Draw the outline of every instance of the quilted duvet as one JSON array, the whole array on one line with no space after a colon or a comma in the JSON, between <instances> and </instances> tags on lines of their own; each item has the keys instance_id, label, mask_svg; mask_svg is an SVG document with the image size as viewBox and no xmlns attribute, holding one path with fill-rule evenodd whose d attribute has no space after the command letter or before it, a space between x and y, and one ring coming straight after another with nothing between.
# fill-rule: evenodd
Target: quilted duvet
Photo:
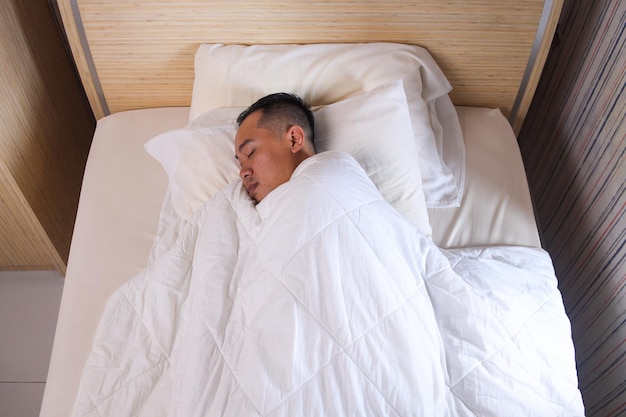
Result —
<instances>
[{"instance_id":1,"label":"quilted duvet","mask_svg":"<svg viewBox=\"0 0 626 417\"><path fill-rule=\"evenodd\" d=\"M311 158L300 165L289 182L277 188L255 207L236 180L205 204L192 221L181 227L174 244L154 256L145 270L116 291L106 306L81 383L73 416L429 416L582 416L584 412L578 387L570 329L549 257L542 249L515 247L473 248L443 252L384 201L360 166L349 155L330 151Z\"/></svg>"}]
</instances>

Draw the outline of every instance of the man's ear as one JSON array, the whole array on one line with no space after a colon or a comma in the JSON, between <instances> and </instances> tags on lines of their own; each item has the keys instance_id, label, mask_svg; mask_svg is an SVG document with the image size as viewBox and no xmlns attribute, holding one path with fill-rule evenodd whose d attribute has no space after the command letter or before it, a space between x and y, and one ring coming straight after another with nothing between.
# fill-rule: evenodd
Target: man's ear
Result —
<instances>
[{"instance_id":1,"label":"man's ear","mask_svg":"<svg viewBox=\"0 0 626 417\"><path fill-rule=\"evenodd\" d=\"M291 145L291 149L292 153L296 153L302 150L305 144L305 134L303 128L297 125L289 127L288 133Z\"/></svg>"}]
</instances>

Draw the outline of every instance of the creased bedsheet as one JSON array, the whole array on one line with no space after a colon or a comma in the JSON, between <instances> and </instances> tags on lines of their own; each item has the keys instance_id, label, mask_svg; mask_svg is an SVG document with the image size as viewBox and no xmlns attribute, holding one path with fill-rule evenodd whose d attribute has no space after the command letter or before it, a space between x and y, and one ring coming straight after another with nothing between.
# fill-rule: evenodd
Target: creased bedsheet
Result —
<instances>
[{"instance_id":1,"label":"creased bedsheet","mask_svg":"<svg viewBox=\"0 0 626 417\"><path fill-rule=\"evenodd\" d=\"M476 248L443 252L385 202L356 162L349 155L330 151L310 158L299 166L290 181L275 190L254 207L238 181L230 184L183 226L172 246L157 252L146 270L119 289L107 303L84 373L73 415L79 416L583 416L569 326L548 255L540 249L516 247Z\"/></svg>"}]
</instances>

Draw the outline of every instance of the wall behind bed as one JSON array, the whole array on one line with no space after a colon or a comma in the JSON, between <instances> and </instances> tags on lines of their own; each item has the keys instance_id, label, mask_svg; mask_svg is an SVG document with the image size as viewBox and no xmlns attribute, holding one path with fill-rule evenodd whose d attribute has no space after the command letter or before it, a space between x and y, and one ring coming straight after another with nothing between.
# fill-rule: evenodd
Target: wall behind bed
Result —
<instances>
[{"instance_id":1,"label":"wall behind bed","mask_svg":"<svg viewBox=\"0 0 626 417\"><path fill-rule=\"evenodd\" d=\"M2 69L0 73L0 185L0 270L33 269L55 269L64 274L75 217L83 172L95 125L94 118L54 17L54 12L47 0L3 0L0 4L0 58Z\"/></svg>"},{"instance_id":2,"label":"wall behind bed","mask_svg":"<svg viewBox=\"0 0 626 417\"><path fill-rule=\"evenodd\" d=\"M626 219L624 215L626 210L626 2L619 0L578 1L566 0L556 37L529 113L519 136L520 145L528 174L544 245L553 258L568 314L571 320L576 351L580 385L588 417L625 415L626 411Z\"/></svg>"}]
</instances>

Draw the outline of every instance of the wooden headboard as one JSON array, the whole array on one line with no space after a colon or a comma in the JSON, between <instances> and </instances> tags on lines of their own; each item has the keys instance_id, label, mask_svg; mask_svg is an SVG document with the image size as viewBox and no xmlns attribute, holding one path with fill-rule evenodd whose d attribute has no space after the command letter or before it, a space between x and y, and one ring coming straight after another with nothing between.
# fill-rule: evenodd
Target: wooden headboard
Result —
<instances>
[{"instance_id":1,"label":"wooden headboard","mask_svg":"<svg viewBox=\"0 0 626 417\"><path fill-rule=\"evenodd\" d=\"M419 45L428 49L453 85L451 97L456 105L498 107L507 115L516 133L520 129L535 90L557 23L563 0L482 1L478 0L321 0L314 2L306 0L145 0L138 2L104 0L57 0L70 46L94 114L98 119L108 114L131 109L190 105L194 74L194 55L200 43L246 44L363 42L395 42Z\"/></svg>"}]
</instances>

